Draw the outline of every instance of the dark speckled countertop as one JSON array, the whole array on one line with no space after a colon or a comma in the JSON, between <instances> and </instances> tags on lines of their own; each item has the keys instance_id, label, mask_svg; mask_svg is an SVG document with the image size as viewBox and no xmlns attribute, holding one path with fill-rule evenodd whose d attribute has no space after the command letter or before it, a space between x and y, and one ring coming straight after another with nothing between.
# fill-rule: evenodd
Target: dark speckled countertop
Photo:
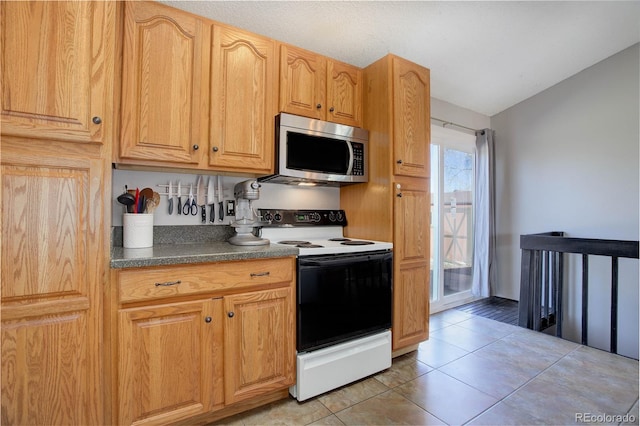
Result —
<instances>
[{"instance_id":1,"label":"dark speckled countertop","mask_svg":"<svg viewBox=\"0 0 640 426\"><path fill-rule=\"evenodd\" d=\"M198 225L194 226L154 226L154 247L131 249L122 247L122 227L113 227L112 234L111 269L167 265L187 264L249 259L294 256L298 254L298 248L279 245L245 246L235 246L225 241L235 233L230 226L217 226Z\"/></svg>"}]
</instances>

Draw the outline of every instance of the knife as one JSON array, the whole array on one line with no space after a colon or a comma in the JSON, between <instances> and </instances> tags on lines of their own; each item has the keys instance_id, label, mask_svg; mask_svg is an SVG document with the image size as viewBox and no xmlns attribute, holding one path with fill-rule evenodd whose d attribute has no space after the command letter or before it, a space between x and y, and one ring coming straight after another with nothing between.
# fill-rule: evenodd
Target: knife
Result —
<instances>
[{"instance_id":1,"label":"knife","mask_svg":"<svg viewBox=\"0 0 640 426\"><path fill-rule=\"evenodd\" d=\"M219 213L218 211L219 219L220 223L224 220L223 201L223 195L222 178L221 176L217 176L218 196Z\"/></svg>"},{"instance_id":2,"label":"knife","mask_svg":"<svg viewBox=\"0 0 640 426\"><path fill-rule=\"evenodd\" d=\"M178 215L182 214L181 192L181 183L182 182L178 181L177 192L178 204L177 213Z\"/></svg>"},{"instance_id":3,"label":"knife","mask_svg":"<svg viewBox=\"0 0 640 426\"><path fill-rule=\"evenodd\" d=\"M196 202L201 208L201 219L202 223L206 223L206 208L205 193L204 182L203 177L199 175L197 179L197 183Z\"/></svg>"},{"instance_id":4,"label":"knife","mask_svg":"<svg viewBox=\"0 0 640 426\"><path fill-rule=\"evenodd\" d=\"M214 198L214 187L213 178L210 176L208 180L207 191L207 204L211 206L210 209L210 222L215 222L215 216L214 205L215 207Z\"/></svg>"},{"instance_id":5,"label":"knife","mask_svg":"<svg viewBox=\"0 0 640 426\"><path fill-rule=\"evenodd\" d=\"M173 194L172 181L170 180L168 187L168 213L170 216L173 212Z\"/></svg>"}]
</instances>

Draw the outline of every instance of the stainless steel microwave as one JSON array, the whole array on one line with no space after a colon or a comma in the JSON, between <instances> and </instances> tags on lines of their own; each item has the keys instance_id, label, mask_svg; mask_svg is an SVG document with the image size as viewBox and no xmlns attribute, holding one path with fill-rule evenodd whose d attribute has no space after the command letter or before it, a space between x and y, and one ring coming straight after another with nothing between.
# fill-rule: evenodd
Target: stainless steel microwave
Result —
<instances>
[{"instance_id":1,"label":"stainless steel microwave","mask_svg":"<svg viewBox=\"0 0 640 426\"><path fill-rule=\"evenodd\" d=\"M368 182L368 131L363 129L294 115L282 113L276 117L276 155L275 174L258 178L260 182L295 184L318 184L328 186L336 186L364 182Z\"/></svg>"}]
</instances>

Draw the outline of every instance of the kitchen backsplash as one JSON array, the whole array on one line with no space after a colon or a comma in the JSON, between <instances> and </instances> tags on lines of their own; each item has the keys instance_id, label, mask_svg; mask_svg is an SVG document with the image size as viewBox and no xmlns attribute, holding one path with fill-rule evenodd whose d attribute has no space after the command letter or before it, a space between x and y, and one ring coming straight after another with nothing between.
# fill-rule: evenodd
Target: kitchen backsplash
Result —
<instances>
[{"instance_id":1,"label":"kitchen backsplash","mask_svg":"<svg viewBox=\"0 0 640 426\"><path fill-rule=\"evenodd\" d=\"M124 170L114 169L112 173L112 226L122 226L122 215L125 211L125 207L117 201L117 197L125 192L125 185L130 189L149 187L160 194L160 204L154 213L154 226L191 225L202 225L200 211L195 215L185 215L177 213L177 199L174 195L174 202L173 214L168 214L167 186L170 180L173 184L173 192L177 193L177 182L181 181L182 193L182 203L188 198L189 184L193 184L193 194L196 195L196 181L199 174L173 173ZM310 209L340 209L340 195L339 188L333 187L299 187L287 185L263 183L260 189L260 199L253 202L252 207L257 208ZM235 184L252 177L218 176L222 177L224 200L233 200L233 189ZM209 223L209 216L210 209L207 205L207 225L229 225L234 217L226 216L223 222ZM201 174L206 185L211 177L216 178L216 174Z\"/></svg>"}]
</instances>

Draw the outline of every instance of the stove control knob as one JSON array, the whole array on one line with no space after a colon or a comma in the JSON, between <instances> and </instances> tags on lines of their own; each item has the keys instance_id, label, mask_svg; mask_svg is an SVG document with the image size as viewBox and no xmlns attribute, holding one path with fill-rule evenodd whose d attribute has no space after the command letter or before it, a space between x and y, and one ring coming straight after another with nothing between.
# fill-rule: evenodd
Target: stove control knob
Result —
<instances>
[{"instance_id":1,"label":"stove control knob","mask_svg":"<svg viewBox=\"0 0 640 426\"><path fill-rule=\"evenodd\" d=\"M329 214L329 219L332 223L333 222L336 220L336 216L334 212L332 210Z\"/></svg>"},{"instance_id":2,"label":"stove control knob","mask_svg":"<svg viewBox=\"0 0 640 426\"><path fill-rule=\"evenodd\" d=\"M264 214L263 219L264 220L268 222L271 222L273 219L273 215L269 212L268 212Z\"/></svg>"},{"instance_id":3,"label":"stove control knob","mask_svg":"<svg viewBox=\"0 0 640 426\"><path fill-rule=\"evenodd\" d=\"M279 213L275 213L274 218L274 219L276 222L280 222L282 219L282 215Z\"/></svg>"},{"instance_id":4,"label":"stove control knob","mask_svg":"<svg viewBox=\"0 0 640 426\"><path fill-rule=\"evenodd\" d=\"M338 211L337 214L337 219L340 223L341 222L344 220L344 214L340 211Z\"/></svg>"},{"instance_id":5,"label":"stove control knob","mask_svg":"<svg viewBox=\"0 0 640 426\"><path fill-rule=\"evenodd\" d=\"M321 219L321 217L319 213L317 212L313 213L312 214L312 220L316 222L319 222Z\"/></svg>"}]
</instances>

